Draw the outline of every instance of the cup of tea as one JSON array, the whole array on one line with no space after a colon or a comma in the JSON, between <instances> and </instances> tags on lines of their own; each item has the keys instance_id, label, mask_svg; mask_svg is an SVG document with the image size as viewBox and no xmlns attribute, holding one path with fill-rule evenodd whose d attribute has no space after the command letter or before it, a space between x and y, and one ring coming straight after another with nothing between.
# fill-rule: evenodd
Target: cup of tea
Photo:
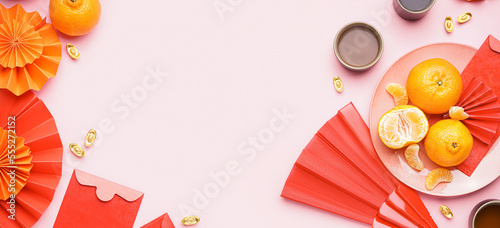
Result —
<instances>
[{"instance_id":1,"label":"cup of tea","mask_svg":"<svg viewBox=\"0 0 500 228\"><path fill-rule=\"evenodd\" d=\"M363 22L353 22L342 27L337 34L334 41L334 51L337 58L342 65L349 70L358 71L364 71L370 69L381 57L383 50L383 42L380 33L372 26Z\"/></svg>"},{"instance_id":2,"label":"cup of tea","mask_svg":"<svg viewBox=\"0 0 500 228\"><path fill-rule=\"evenodd\" d=\"M481 202L475 206L471 212L469 219L469 228L485 228L500 227L500 200L494 199L490 199Z\"/></svg>"},{"instance_id":3,"label":"cup of tea","mask_svg":"<svg viewBox=\"0 0 500 228\"><path fill-rule=\"evenodd\" d=\"M420 19L425 16L435 3L436 0L393 0L393 5L396 11L401 18L408 20L416 20Z\"/></svg>"}]
</instances>

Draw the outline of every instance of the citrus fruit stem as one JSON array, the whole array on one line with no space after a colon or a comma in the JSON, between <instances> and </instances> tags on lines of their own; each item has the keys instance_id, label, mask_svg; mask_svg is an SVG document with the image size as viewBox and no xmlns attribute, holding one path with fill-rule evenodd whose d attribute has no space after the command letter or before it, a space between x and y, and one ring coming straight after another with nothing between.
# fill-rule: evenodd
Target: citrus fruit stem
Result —
<instances>
[{"instance_id":1,"label":"citrus fruit stem","mask_svg":"<svg viewBox=\"0 0 500 228\"><path fill-rule=\"evenodd\" d=\"M437 83L439 86L442 85L442 81L440 80L438 80Z\"/></svg>"}]
</instances>

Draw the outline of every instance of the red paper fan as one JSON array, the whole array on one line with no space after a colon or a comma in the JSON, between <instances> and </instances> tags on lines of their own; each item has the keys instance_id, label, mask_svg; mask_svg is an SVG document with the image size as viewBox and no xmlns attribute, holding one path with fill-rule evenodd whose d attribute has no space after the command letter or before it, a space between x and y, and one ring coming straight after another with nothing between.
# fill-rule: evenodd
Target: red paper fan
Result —
<instances>
[{"instance_id":1,"label":"red paper fan","mask_svg":"<svg viewBox=\"0 0 500 228\"><path fill-rule=\"evenodd\" d=\"M30 149L24 145L24 138L18 137L15 134L13 130L5 130L0 128L0 184L1 187L0 192L0 200L6 200L12 195L16 195L26 184L30 174L33 165L31 164L32 157L30 154Z\"/></svg>"},{"instance_id":2,"label":"red paper fan","mask_svg":"<svg viewBox=\"0 0 500 228\"><path fill-rule=\"evenodd\" d=\"M464 108L464 110L470 117L462 122L470 129L472 135L482 142L488 144L492 143L497 131L497 127L500 120L500 106L497 95L488 86L476 79L472 78L465 90L463 92L457 106Z\"/></svg>"},{"instance_id":3,"label":"red paper fan","mask_svg":"<svg viewBox=\"0 0 500 228\"><path fill-rule=\"evenodd\" d=\"M15 213L16 219L15 221L8 218L10 205L5 201L0 201L0 227L31 227L40 217L49 205L52 200L55 190L61 177L62 165L62 154L63 150L62 145L54 119L45 105L33 92L29 91L21 96L16 96L6 90L0 90L0 127L5 129L7 126L8 117L15 117L15 131L18 136L25 138L24 144L31 149L32 161L33 166L27 183L15 198L16 202Z\"/></svg>"},{"instance_id":4,"label":"red paper fan","mask_svg":"<svg viewBox=\"0 0 500 228\"><path fill-rule=\"evenodd\" d=\"M37 12L28 13L18 4L9 9L7 9L0 4L0 88L6 88L18 96L31 89L40 90L48 79L55 76L61 57L61 44L54 29L51 24L46 23L46 19L42 19Z\"/></svg>"},{"instance_id":5,"label":"red paper fan","mask_svg":"<svg viewBox=\"0 0 500 228\"><path fill-rule=\"evenodd\" d=\"M498 128L500 120L500 106L497 95L493 91L492 89L480 81L472 77L468 85L464 90L457 106L463 107L465 112L469 115L468 119L461 121L467 126L474 138L472 151L468 158L462 163L456 167L468 176L472 175L472 174L479 163L489 150L490 146L495 142L499 135Z\"/></svg>"},{"instance_id":6,"label":"red paper fan","mask_svg":"<svg viewBox=\"0 0 500 228\"><path fill-rule=\"evenodd\" d=\"M377 227L437 227L426 208L415 191L398 182L385 168L377 156L373 146L368 128L357 111L351 103L340 110L338 114L331 119L322 127L305 148L293 167L282 192L283 197L290 199L340 215Z\"/></svg>"}]
</instances>

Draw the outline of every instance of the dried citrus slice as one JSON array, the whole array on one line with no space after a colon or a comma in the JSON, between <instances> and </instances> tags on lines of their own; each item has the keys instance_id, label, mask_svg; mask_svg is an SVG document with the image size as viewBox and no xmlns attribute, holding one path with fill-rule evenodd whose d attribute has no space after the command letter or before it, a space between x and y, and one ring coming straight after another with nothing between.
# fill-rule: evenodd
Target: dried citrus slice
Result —
<instances>
[{"instance_id":1,"label":"dried citrus slice","mask_svg":"<svg viewBox=\"0 0 500 228\"><path fill-rule=\"evenodd\" d=\"M429 127L428 121L423 111L416 107L411 105L401 105L403 106L398 106L390 110L383 115L379 121L378 128L378 134L383 143L390 148L395 149L399 149L409 145L420 142L427 134Z\"/></svg>"},{"instance_id":2,"label":"dried citrus slice","mask_svg":"<svg viewBox=\"0 0 500 228\"><path fill-rule=\"evenodd\" d=\"M458 120L464 120L470 117L469 116L466 112L465 112L463 108L458 106L452 106L449 111L449 115L451 119Z\"/></svg>"},{"instance_id":3,"label":"dried citrus slice","mask_svg":"<svg viewBox=\"0 0 500 228\"><path fill-rule=\"evenodd\" d=\"M424 166L423 162L422 162L418 156L419 149L419 145L417 144L413 144L409 146L408 146L406 150L405 151L405 157L409 165L413 168L420 171L423 170Z\"/></svg>"},{"instance_id":4,"label":"dried citrus slice","mask_svg":"<svg viewBox=\"0 0 500 228\"><path fill-rule=\"evenodd\" d=\"M396 106L405 105L409 104L408 103L408 98L407 93L405 87L397 83L391 83L386 86L386 90L389 94L393 96L394 100Z\"/></svg>"},{"instance_id":5,"label":"dried citrus slice","mask_svg":"<svg viewBox=\"0 0 500 228\"><path fill-rule=\"evenodd\" d=\"M433 170L427 175L425 185L426 189L430 191L431 190L435 188L439 183L444 182L450 182L453 180L453 176L451 172L447 169L442 168L438 168Z\"/></svg>"}]
</instances>

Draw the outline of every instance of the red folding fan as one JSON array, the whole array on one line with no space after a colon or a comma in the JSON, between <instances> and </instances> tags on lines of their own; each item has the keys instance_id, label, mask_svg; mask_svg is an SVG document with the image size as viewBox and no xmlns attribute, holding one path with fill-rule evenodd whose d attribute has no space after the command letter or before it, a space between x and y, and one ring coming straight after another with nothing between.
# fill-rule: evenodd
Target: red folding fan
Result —
<instances>
[{"instance_id":1,"label":"red folding fan","mask_svg":"<svg viewBox=\"0 0 500 228\"><path fill-rule=\"evenodd\" d=\"M306 147L294 165L282 192L282 197L290 199L368 224L374 227L437 227L423 203L416 192L398 181L393 177L378 158L374 147L371 141L369 129L351 102L342 109L319 130Z\"/></svg>"},{"instance_id":2,"label":"red folding fan","mask_svg":"<svg viewBox=\"0 0 500 228\"><path fill-rule=\"evenodd\" d=\"M56 188L61 177L62 165L62 155L63 149L60 137L53 117L45 105L33 92L29 91L20 96L17 96L6 90L0 90L0 127L6 130L8 123L8 119L15 119L15 131L17 136L24 138L24 146L28 147L31 152L32 159L31 162L32 165L27 182L15 197L15 221L7 217L12 214L7 210L11 207L5 200L0 201L0 227L30 227L36 223L51 202Z\"/></svg>"}]
</instances>

